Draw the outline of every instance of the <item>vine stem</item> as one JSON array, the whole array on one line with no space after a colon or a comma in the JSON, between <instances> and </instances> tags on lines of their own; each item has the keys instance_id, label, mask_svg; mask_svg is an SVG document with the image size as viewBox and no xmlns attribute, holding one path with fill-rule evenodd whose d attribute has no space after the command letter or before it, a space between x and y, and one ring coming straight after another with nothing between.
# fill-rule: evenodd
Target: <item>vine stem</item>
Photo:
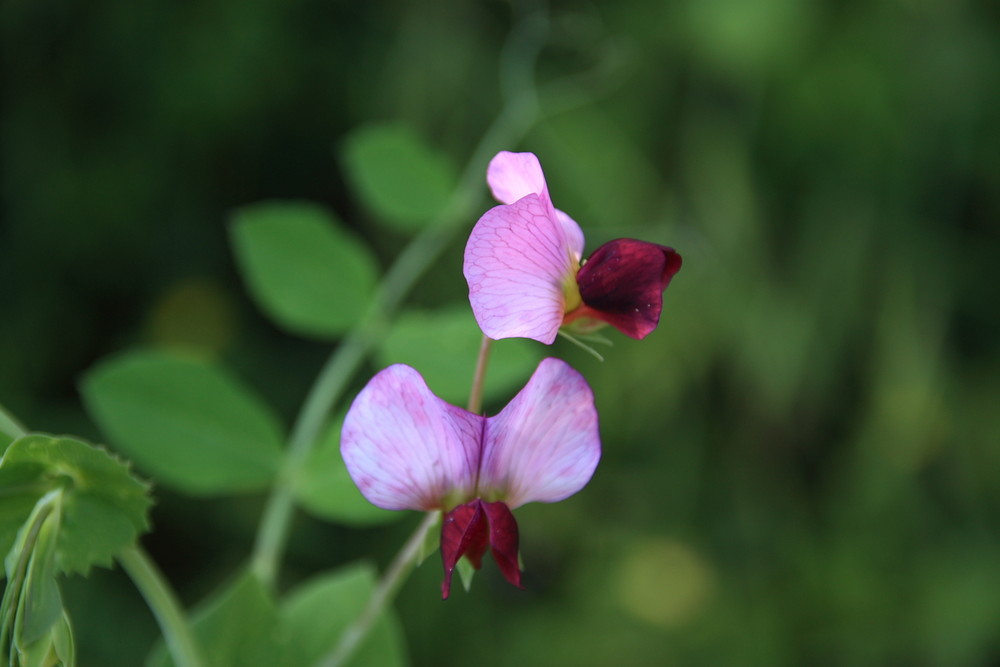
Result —
<instances>
[{"instance_id":1,"label":"vine stem","mask_svg":"<svg viewBox=\"0 0 1000 667\"><path fill-rule=\"evenodd\" d=\"M428 513L404 545L386 571L361 614L357 618L342 634L336 646L317 663L317 667L339 667L352 657L372 628L414 565L430 530L439 523L440 513L435 511Z\"/></svg>"},{"instance_id":2,"label":"vine stem","mask_svg":"<svg viewBox=\"0 0 1000 667\"><path fill-rule=\"evenodd\" d=\"M207 667L199 645L191 631L180 604L171 588L155 564L139 546L131 546L119 552L117 559L138 589L156 618L169 651L177 667Z\"/></svg>"}]
</instances>

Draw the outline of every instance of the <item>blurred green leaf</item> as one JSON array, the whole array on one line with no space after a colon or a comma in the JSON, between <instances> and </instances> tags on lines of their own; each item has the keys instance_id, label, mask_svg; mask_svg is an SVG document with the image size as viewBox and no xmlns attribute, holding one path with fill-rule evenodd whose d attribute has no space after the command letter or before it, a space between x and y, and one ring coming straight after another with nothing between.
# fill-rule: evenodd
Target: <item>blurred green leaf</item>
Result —
<instances>
[{"instance_id":1,"label":"blurred green leaf","mask_svg":"<svg viewBox=\"0 0 1000 667\"><path fill-rule=\"evenodd\" d=\"M0 407L0 453L16 438L24 434L24 430L14 417L7 412L1 404Z\"/></svg>"},{"instance_id":2,"label":"blurred green leaf","mask_svg":"<svg viewBox=\"0 0 1000 667\"><path fill-rule=\"evenodd\" d=\"M223 369L207 363L191 361L151 352L133 352L103 361L85 375L81 388L85 404L92 416L113 443L159 482L186 493L204 495L255 490L266 486L273 478L279 466L283 436L278 419L263 402Z\"/></svg>"},{"instance_id":3,"label":"blurred green leaf","mask_svg":"<svg viewBox=\"0 0 1000 667\"><path fill-rule=\"evenodd\" d=\"M343 524L359 526L388 523L402 518L406 513L383 510L373 505L364 498L351 479L341 456L339 446L343 415L333 422L293 480L293 489L298 500L305 509L316 516Z\"/></svg>"},{"instance_id":4,"label":"blurred green leaf","mask_svg":"<svg viewBox=\"0 0 1000 667\"><path fill-rule=\"evenodd\" d=\"M377 278L377 264L364 242L338 222L330 213L318 205L302 202L262 202L242 209L236 213L231 232L234 253L251 294L260 308L277 323L293 333L326 339L338 336L357 323L366 311L374 292Z\"/></svg>"},{"instance_id":5,"label":"blurred green leaf","mask_svg":"<svg viewBox=\"0 0 1000 667\"><path fill-rule=\"evenodd\" d=\"M483 336L466 304L435 311L412 311L402 314L376 353L378 364L384 367L394 363L405 363L419 370L434 393L450 403L464 405L468 399L477 358ZM493 342L484 389L484 398L508 400L525 382L541 359L544 348L523 339L507 339Z\"/></svg>"},{"instance_id":6,"label":"blurred green leaf","mask_svg":"<svg viewBox=\"0 0 1000 667\"><path fill-rule=\"evenodd\" d=\"M442 211L456 185L455 168L445 157L433 151L408 127L400 125L373 125L356 130L348 138L343 150L343 158L350 181L367 206L388 224L404 232L417 230Z\"/></svg>"},{"instance_id":7,"label":"blurred green leaf","mask_svg":"<svg viewBox=\"0 0 1000 667\"><path fill-rule=\"evenodd\" d=\"M330 651L349 624L359 616L375 589L376 577L373 568L366 564L354 564L315 578L293 590L282 603L280 613L282 625L293 646L302 651L300 664L312 664ZM390 608L379 618L353 658L346 663L357 667L372 665L388 667L407 664L402 633L395 613Z\"/></svg>"},{"instance_id":8,"label":"blurred green leaf","mask_svg":"<svg viewBox=\"0 0 1000 667\"><path fill-rule=\"evenodd\" d=\"M132 476L128 466L103 449L75 439L37 434L32 434L16 440L8 449L0 463L0 483L14 482L12 488L16 495L15 507L23 508L31 496L37 501L47 492L61 487L63 491L59 503L60 521L56 565L60 571L86 573L93 564L111 567L113 555L135 541L139 533L149 528L147 514L151 504L147 485ZM8 521L16 519L17 513L2 514Z\"/></svg>"},{"instance_id":9,"label":"blurred green leaf","mask_svg":"<svg viewBox=\"0 0 1000 667\"><path fill-rule=\"evenodd\" d=\"M196 638L204 650L207 665L214 667L271 667L304 663L289 660L287 639L279 625L278 614L273 600L267 590L252 573L245 573L201 605L193 614L192 628ZM153 650L147 662L150 667L166 667L174 664L162 641Z\"/></svg>"}]
</instances>

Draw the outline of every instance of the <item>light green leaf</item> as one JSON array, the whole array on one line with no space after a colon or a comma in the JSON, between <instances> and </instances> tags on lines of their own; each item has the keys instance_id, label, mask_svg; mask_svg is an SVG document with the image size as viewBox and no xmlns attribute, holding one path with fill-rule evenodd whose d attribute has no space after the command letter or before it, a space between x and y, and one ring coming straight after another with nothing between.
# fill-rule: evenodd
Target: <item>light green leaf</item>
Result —
<instances>
[{"instance_id":1,"label":"light green leaf","mask_svg":"<svg viewBox=\"0 0 1000 667\"><path fill-rule=\"evenodd\" d=\"M375 571L367 564L355 564L316 578L294 589L282 603L280 611L281 622L292 645L303 651L301 664L312 664L332 650L341 634L362 612L376 585ZM402 633L397 616L390 608L379 618L353 658L346 664L358 667L369 665L389 667L407 664Z\"/></svg>"},{"instance_id":2,"label":"light green leaf","mask_svg":"<svg viewBox=\"0 0 1000 667\"><path fill-rule=\"evenodd\" d=\"M151 505L147 485L135 478L126 465L103 449L75 439L38 434L31 434L13 442L0 462L0 484L14 479L21 490L16 500L20 507L33 495L36 502L51 490L61 489L59 504L60 519L56 564L59 571L87 573L92 565L110 567L115 553L135 542L139 534L148 528L148 511Z\"/></svg>"},{"instance_id":3,"label":"light green leaf","mask_svg":"<svg viewBox=\"0 0 1000 667\"><path fill-rule=\"evenodd\" d=\"M343 419L342 414L330 426L307 460L293 480L293 489L297 499L304 509L321 518L353 526L377 525L394 521L407 516L405 512L388 511L374 506L365 499L349 476L339 450L340 435Z\"/></svg>"},{"instance_id":4,"label":"light green leaf","mask_svg":"<svg viewBox=\"0 0 1000 667\"><path fill-rule=\"evenodd\" d=\"M436 311L412 311L402 314L375 354L380 367L396 363L405 363L419 370L433 392L443 399L457 405L464 405L468 399L477 358L483 337L468 306L464 304ZM521 388L540 361L543 348L523 339L506 339L493 342L484 390L484 399L506 402Z\"/></svg>"},{"instance_id":5,"label":"light green leaf","mask_svg":"<svg viewBox=\"0 0 1000 667\"><path fill-rule=\"evenodd\" d=\"M268 591L252 573L245 573L197 608L193 614L192 628L197 640L204 650L206 665L213 667L274 667L278 665L305 664L290 659L287 638L279 624L276 607ZM166 667L174 664L161 641L154 649L147 661L148 667Z\"/></svg>"},{"instance_id":6,"label":"light green leaf","mask_svg":"<svg viewBox=\"0 0 1000 667\"><path fill-rule=\"evenodd\" d=\"M278 419L263 402L223 369L210 364L149 352L133 352L104 361L88 372L82 383L82 393L86 407L112 443L158 482L189 494L206 495L255 490L265 487L274 477L279 467L283 437Z\"/></svg>"},{"instance_id":7,"label":"light green leaf","mask_svg":"<svg viewBox=\"0 0 1000 667\"><path fill-rule=\"evenodd\" d=\"M430 148L410 128L400 125L373 125L354 131L348 139L342 153L349 180L366 205L387 224L405 232L418 230L442 211L456 186L456 171L450 161Z\"/></svg>"},{"instance_id":8,"label":"light green leaf","mask_svg":"<svg viewBox=\"0 0 1000 667\"><path fill-rule=\"evenodd\" d=\"M365 313L375 291L378 271L376 261L363 241L336 220L321 206L304 202L274 202L257 203L237 211L231 230L231 240L237 261L251 294L260 308L277 323L293 333L324 339L336 337L355 325Z\"/></svg>"}]
</instances>

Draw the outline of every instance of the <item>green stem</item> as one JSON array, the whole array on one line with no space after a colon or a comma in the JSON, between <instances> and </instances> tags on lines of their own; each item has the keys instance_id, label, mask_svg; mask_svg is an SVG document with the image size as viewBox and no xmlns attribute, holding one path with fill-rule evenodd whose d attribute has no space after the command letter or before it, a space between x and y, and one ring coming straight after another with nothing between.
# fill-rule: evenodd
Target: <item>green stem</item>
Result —
<instances>
[{"instance_id":1,"label":"green stem","mask_svg":"<svg viewBox=\"0 0 1000 667\"><path fill-rule=\"evenodd\" d=\"M192 633L176 596L157 567L144 551L139 546L131 546L119 553L118 560L141 594L157 620L171 656L178 667L203 667L208 664L202 656L200 647Z\"/></svg>"},{"instance_id":2,"label":"green stem","mask_svg":"<svg viewBox=\"0 0 1000 667\"><path fill-rule=\"evenodd\" d=\"M491 345L493 340L484 334L479 352L468 404L468 411L474 414L480 414L482 410L482 404L483 390Z\"/></svg>"},{"instance_id":3,"label":"green stem","mask_svg":"<svg viewBox=\"0 0 1000 667\"><path fill-rule=\"evenodd\" d=\"M364 609L355 621L343 632L337 645L317 663L317 667L339 667L352 657L394 596L400 586L415 564L428 533L437 523L440 517L438 512L429 512L405 544L383 576Z\"/></svg>"}]
</instances>

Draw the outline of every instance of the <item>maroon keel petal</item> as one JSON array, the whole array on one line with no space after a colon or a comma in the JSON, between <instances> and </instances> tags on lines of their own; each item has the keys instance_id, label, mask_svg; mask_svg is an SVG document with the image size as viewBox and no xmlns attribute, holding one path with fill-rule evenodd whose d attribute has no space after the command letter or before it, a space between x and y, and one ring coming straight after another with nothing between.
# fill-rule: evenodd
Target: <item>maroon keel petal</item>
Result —
<instances>
[{"instance_id":1,"label":"maroon keel petal","mask_svg":"<svg viewBox=\"0 0 1000 667\"><path fill-rule=\"evenodd\" d=\"M490 541L488 520L481 501L477 499L468 503L456 507L444 516L440 545L445 576L442 585L442 597L446 600L449 596L453 572L459 560L464 554L477 570L481 566L482 557Z\"/></svg>"},{"instance_id":2,"label":"maroon keel petal","mask_svg":"<svg viewBox=\"0 0 1000 667\"><path fill-rule=\"evenodd\" d=\"M566 323L587 316L607 322L630 337L642 339L657 327L662 307L662 293L681 266L681 257L672 248L632 239L618 239L609 242L597 249L577 273L577 281L584 305L566 317Z\"/></svg>"},{"instance_id":3,"label":"maroon keel petal","mask_svg":"<svg viewBox=\"0 0 1000 667\"><path fill-rule=\"evenodd\" d=\"M520 578L521 574L518 559L519 538L517 522L507 505L502 502L482 503L489 521L490 535L490 544L493 555L502 573L510 584L522 588Z\"/></svg>"}]
</instances>

